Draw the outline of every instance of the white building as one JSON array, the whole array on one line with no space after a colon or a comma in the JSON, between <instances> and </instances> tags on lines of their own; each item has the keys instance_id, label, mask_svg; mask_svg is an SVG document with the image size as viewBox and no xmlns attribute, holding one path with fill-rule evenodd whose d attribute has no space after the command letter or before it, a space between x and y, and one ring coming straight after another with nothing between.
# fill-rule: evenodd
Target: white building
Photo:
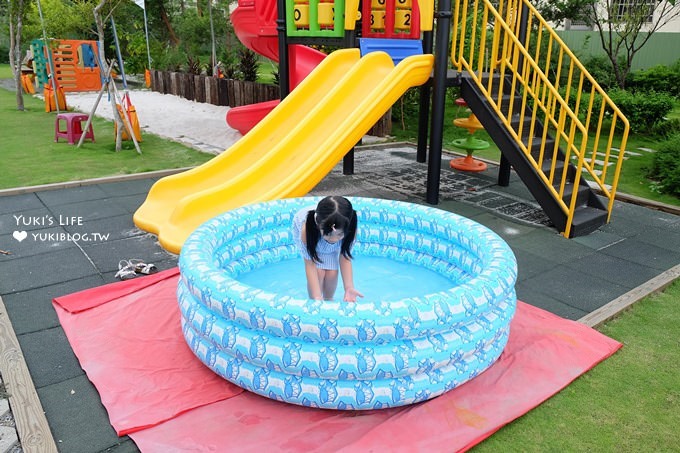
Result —
<instances>
[{"instance_id":1,"label":"white building","mask_svg":"<svg viewBox=\"0 0 680 453\"><path fill-rule=\"evenodd\" d=\"M652 25L657 23L664 24L655 32L666 33L680 33L680 1L674 6L666 1L650 0L644 0L649 4L650 14L647 21L648 27L642 31L648 31ZM627 12L633 7L637 7L642 0L604 0L600 2L601 11L605 11L609 4L617 11L617 20L623 20ZM558 30L594 30L593 26L588 24L584 21L576 21L566 20L563 26L558 28ZM663 18L670 16L670 19Z\"/></svg>"}]
</instances>

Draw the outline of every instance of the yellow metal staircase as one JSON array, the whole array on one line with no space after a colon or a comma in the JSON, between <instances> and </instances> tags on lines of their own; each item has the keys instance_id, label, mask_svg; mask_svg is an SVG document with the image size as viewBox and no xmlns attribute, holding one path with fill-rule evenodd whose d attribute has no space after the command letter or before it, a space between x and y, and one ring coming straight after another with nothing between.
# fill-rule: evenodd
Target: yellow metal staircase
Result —
<instances>
[{"instance_id":1,"label":"yellow metal staircase","mask_svg":"<svg viewBox=\"0 0 680 453\"><path fill-rule=\"evenodd\" d=\"M561 233L567 237L579 236L590 232L609 221L629 130L628 121L603 90L535 8L527 0L502 0L495 5L487 0L463 0L455 3L453 15L453 33L451 57L454 67L462 74L461 94L501 150L503 163L512 166Z\"/></svg>"}]
</instances>

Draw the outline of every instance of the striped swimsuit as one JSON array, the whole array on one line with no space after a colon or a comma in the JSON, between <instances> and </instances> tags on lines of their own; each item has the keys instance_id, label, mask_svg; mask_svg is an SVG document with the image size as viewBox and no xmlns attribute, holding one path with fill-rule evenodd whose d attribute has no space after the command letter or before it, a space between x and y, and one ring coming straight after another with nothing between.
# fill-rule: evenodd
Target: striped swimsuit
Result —
<instances>
[{"instance_id":1,"label":"striped swimsuit","mask_svg":"<svg viewBox=\"0 0 680 453\"><path fill-rule=\"evenodd\" d=\"M326 270L338 270L339 266L339 257L342 244L342 240L335 243L329 243L322 237L319 241L316 247L316 251L320 261L315 263L318 268ZM294 241L302 257L307 260L312 260L302 239L301 233L303 224L305 224L308 212L314 210L314 207L309 207L298 211L294 217L292 226Z\"/></svg>"}]
</instances>

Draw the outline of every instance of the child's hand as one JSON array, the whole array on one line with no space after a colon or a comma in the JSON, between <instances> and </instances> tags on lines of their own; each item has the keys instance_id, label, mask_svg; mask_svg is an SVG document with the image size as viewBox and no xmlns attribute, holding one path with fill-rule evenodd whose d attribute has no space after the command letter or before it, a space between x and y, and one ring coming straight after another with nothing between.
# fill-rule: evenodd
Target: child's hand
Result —
<instances>
[{"instance_id":1,"label":"child's hand","mask_svg":"<svg viewBox=\"0 0 680 453\"><path fill-rule=\"evenodd\" d=\"M357 297L361 297L362 298L364 297L362 293L358 292L355 288L346 288L343 300L347 302L356 302Z\"/></svg>"}]
</instances>

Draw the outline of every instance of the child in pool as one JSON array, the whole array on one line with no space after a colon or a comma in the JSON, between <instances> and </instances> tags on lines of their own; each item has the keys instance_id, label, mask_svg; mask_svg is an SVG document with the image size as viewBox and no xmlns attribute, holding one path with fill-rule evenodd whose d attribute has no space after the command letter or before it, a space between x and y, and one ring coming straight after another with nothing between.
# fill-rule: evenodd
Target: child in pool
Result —
<instances>
[{"instance_id":1,"label":"child in pool","mask_svg":"<svg viewBox=\"0 0 680 453\"><path fill-rule=\"evenodd\" d=\"M344 292L343 301L356 302L356 297L364 297L361 293L354 288L351 250L355 237L357 225L357 215L349 200L340 196L330 196L321 200L315 209L306 208L299 211L295 216L293 222L293 233L295 242L304 260L308 291L310 299L323 300L332 300L336 291L338 280L338 269L342 277Z\"/></svg>"}]
</instances>

